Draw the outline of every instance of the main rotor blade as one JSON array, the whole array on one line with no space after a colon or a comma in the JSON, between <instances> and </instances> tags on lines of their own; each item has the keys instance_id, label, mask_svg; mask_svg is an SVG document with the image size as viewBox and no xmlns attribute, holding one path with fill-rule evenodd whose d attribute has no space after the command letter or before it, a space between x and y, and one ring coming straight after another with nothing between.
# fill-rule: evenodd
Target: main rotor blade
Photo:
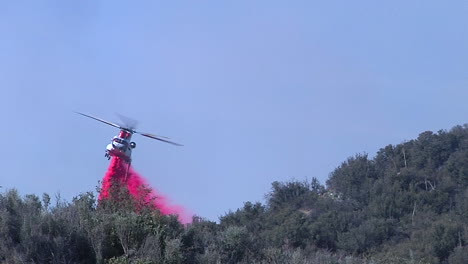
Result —
<instances>
[{"instance_id":1,"label":"main rotor blade","mask_svg":"<svg viewBox=\"0 0 468 264\"><path fill-rule=\"evenodd\" d=\"M133 130L137 128L138 122L137 120L127 117L118 113L115 113L120 119L125 127L130 129Z\"/></svg>"},{"instance_id":2,"label":"main rotor blade","mask_svg":"<svg viewBox=\"0 0 468 264\"><path fill-rule=\"evenodd\" d=\"M84 116L101 122L117 128L122 129L122 127L118 125L104 120L99 118L84 114L79 112L74 112L76 113Z\"/></svg>"},{"instance_id":3,"label":"main rotor blade","mask_svg":"<svg viewBox=\"0 0 468 264\"><path fill-rule=\"evenodd\" d=\"M178 146L183 146L183 145L178 143L167 140L167 138L165 137L155 135L147 133L138 132L134 132L147 137L154 139L171 144Z\"/></svg>"}]
</instances>

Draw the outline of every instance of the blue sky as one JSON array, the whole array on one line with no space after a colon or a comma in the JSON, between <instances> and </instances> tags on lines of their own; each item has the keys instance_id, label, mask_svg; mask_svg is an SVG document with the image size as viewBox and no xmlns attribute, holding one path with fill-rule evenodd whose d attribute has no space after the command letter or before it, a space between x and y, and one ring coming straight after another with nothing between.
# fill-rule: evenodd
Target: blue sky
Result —
<instances>
[{"instance_id":1,"label":"blue sky","mask_svg":"<svg viewBox=\"0 0 468 264\"><path fill-rule=\"evenodd\" d=\"M186 146L176 147L135 136L134 166L153 186L193 212L213 220L227 212L242 206L244 201L263 201L272 181L304 180L316 177L324 183L330 172L349 156L364 152L374 155L379 148L415 138L423 131L445 129L467 122L468 104L468 2L462 1L287 1L55 1L0 1L0 117L4 151L0 153L3 166L0 181L2 188L16 188L23 194L59 193L68 200L81 192L93 190L106 171L109 162L103 157L106 144L117 133L115 129L71 113L75 110L117 121L116 112L138 119L140 131L168 136Z\"/></svg>"}]
</instances>

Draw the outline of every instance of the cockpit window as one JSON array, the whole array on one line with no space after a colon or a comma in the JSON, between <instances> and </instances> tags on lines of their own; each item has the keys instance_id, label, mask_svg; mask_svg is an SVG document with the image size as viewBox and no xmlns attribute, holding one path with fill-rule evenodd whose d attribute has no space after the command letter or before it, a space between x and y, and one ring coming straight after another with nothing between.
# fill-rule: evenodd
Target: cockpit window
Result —
<instances>
[{"instance_id":1,"label":"cockpit window","mask_svg":"<svg viewBox=\"0 0 468 264\"><path fill-rule=\"evenodd\" d=\"M122 144L126 144L127 142L124 140L120 138L114 138L114 142Z\"/></svg>"}]
</instances>

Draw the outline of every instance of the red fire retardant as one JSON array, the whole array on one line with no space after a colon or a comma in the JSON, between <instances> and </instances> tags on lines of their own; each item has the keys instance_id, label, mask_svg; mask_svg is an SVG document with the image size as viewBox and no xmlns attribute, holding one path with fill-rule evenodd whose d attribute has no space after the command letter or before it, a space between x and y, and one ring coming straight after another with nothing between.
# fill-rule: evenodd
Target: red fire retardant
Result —
<instances>
[{"instance_id":1,"label":"red fire retardant","mask_svg":"<svg viewBox=\"0 0 468 264\"><path fill-rule=\"evenodd\" d=\"M177 215L180 222L184 224L191 222L191 216L183 207L176 205L171 205L167 197L157 192L154 188L150 188L143 177L140 175L130 166L128 172L127 171L128 164L123 160L117 157L113 157L111 160L110 165L102 181L102 189L98 200L100 200L108 198L110 189L113 182L119 182L128 188L130 194L136 199L145 199L145 202L152 202L157 209L164 215ZM147 191L141 191L145 189L150 191L149 195Z\"/></svg>"}]
</instances>

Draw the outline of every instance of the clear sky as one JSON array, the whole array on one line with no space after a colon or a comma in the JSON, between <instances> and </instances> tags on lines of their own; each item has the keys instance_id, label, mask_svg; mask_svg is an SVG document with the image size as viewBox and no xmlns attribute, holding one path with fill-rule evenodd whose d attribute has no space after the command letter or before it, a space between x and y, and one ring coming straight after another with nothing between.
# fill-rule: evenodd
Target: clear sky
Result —
<instances>
[{"instance_id":1,"label":"clear sky","mask_svg":"<svg viewBox=\"0 0 468 264\"><path fill-rule=\"evenodd\" d=\"M374 155L379 148L415 138L423 131L445 129L468 122L468 1L309 1L275 1L271 0L245 1L90 1L24 1L2 0L0 4L0 116L2 142L0 184L4 188L16 188L23 194L59 193L68 200L82 192L94 190L109 164L104 157L105 146L118 130L72 113L77 110L117 122L116 112L138 119L140 131L165 135L186 146L177 147L135 135L134 166L153 186L193 212L212 220L243 205L245 201L263 201L273 181L304 180L316 177L324 184L330 172L349 156L364 152Z\"/></svg>"}]
</instances>

